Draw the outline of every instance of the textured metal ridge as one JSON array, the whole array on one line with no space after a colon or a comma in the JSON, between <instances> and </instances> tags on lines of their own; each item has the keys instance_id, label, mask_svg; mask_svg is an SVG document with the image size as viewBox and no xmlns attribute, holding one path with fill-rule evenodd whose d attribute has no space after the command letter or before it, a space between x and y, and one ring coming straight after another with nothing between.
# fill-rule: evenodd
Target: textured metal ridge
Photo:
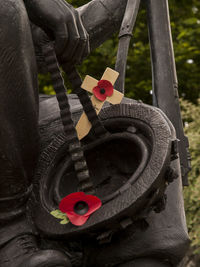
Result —
<instances>
[{"instance_id":1,"label":"textured metal ridge","mask_svg":"<svg viewBox=\"0 0 200 267\"><path fill-rule=\"evenodd\" d=\"M58 64L54 49L52 45L48 44L43 47L43 52L48 70L50 72L53 86L56 93L56 98L57 98L60 110L61 121L62 121L64 131L69 142L69 152L71 156L79 183L79 187L78 190L87 193L92 194L94 193L94 189L92 181L91 181L87 165L79 139L78 139L74 124L71 115L70 107L66 93L66 89L64 83Z\"/></svg>"}]
</instances>

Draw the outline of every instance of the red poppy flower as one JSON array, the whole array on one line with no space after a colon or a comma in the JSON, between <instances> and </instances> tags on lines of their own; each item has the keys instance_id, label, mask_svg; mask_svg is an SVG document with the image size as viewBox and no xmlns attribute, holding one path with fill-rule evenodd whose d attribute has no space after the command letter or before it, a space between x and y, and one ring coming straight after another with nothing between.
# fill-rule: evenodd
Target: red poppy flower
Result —
<instances>
[{"instance_id":1,"label":"red poppy flower","mask_svg":"<svg viewBox=\"0 0 200 267\"><path fill-rule=\"evenodd\" d=\"M60 210L65 213L72 224L79 226L83 225L88 219L90 215L100 208L102 204L100 199L98 197L91 195L87 195L83 192L75 192L77 193L72 193L61 200L59 207Z\"/></svg>"},{"instance_id":2,"label":"red poppy flower","mask_svg":"<svg viewBox=\"0 0 200 267\"><path fill-rule=\"evenodd\" d=\"M107 80L101 80L99 81L97 86L93 88L93 93L97 99L101 101L105 101L107 97L108 96L112 96L113 92L114 88L113 90L113 85Z\"/></svg>"}]
</instances>

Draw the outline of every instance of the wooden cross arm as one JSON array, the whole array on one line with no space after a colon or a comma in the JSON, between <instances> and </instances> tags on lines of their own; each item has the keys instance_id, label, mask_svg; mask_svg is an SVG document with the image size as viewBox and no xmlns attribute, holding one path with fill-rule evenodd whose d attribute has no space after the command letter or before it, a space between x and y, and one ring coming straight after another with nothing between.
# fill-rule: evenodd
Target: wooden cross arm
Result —
<instances>
[{"instance_id":1,"label":"wooden cross arm","mask_svg":"<svg viewBox=\"0 0 200 267\"><path fill-rule=\"evenodd\" d=\"M98 84L98 80L97 80L94 78L88 75L87 74L81 86L81 88L91 93L93 93L93 88L97 86Z\"/></svg>"},{"instance_id":2,"label":"wooden cross arm","mask_svg":"<svg viewBox=\"0 0 200 267\"><path fill-rule=\"evenodd\" d=\"M93 88L97 86L98 84L98 80L88 75L87 74L81 86L81 88L82 88L87 91L91 93L93 93ZM106 68L106 69L101 79L102 80L106 80L110 81L113 86L114 84L117 79L119 75L119 73L115 71L110 68Z\"/></svg>"},{"instance_id":3,"label":"wooden cross arm","mask_svg":"<svg viewBox=\"0 0 200 267\"><path fill-rule=\"evenodd\" d=\"M102 80L108 80L113 86L116 81L119 75L120 74L116 71L111 69L112 68L107 67L101 79Z\"/></svg>"},{"instance_id":4,"label":"wooden cross arm","mask_svg":"<svg viewBox=\"0 0 200 267\"><path fill-rule=\"evenodd\" d=\"M124 94L114 89L113 91L113 95L109 97L109 95L106 99L106 101L107 101L112 104L117 104L121 103L122 100L124 96Z\"/></svg>"},{"instance_id":5,"label":"wooden cross arm","mask_svg":"<svg viewBox=\"0 0 200 267\"><path fill-rule=\"evenodd\" d=\"M77 134L79 139L81 139L86 136L89 132L91 128L91 124L88 119L85 113L86 112L83 112L76 126ZM82 88L83 89L91 93L93 93L93 88L97 87L99 82L99 81L88 75L87 75L84 80L81 86ZM119 73L114 70L110 68L106 68L106 69L101 79L101 80L105 80L110 82L113 86L118 77ZM120 92L114 89L112 94L111 96L107 96L105 100L112 104L119 104L122 100L124 95ZM91 100L97 114L98 114L103 106L104 102L105 101L100 101L96 96L92 95Z\"/></svg>"}]
</instances>

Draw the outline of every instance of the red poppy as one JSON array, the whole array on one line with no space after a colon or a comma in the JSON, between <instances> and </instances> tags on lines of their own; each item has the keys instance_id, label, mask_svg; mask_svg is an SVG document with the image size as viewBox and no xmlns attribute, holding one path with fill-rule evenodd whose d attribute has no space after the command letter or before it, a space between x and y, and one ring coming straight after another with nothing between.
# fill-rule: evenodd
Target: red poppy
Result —
<instances>
[{"instance_id":1,"label":"red poppy","mask_svg":"<svg viewBox=\"0 0 200 267\"><path fill-rule=\"evenodd\" d=\"M101 80L99 81L97 86L93 88L93 93L97 99L101 101L105 101L107 97L108 96L112 96L113 92L114 88L113 90L113 85L107 80Z\"/></svg>"},{"instance_id":2,"label":"red poppy","mask_svg":"<svg viewBox=\"0 0 200 267\"><path fill-rule=\"evenodd\" d=\"M102 204L100 199L98 197L91 195L87 195L83 192L75 192L77 193L72 193L61 200L59 207L60 210L65 213L72 224L79 226L83 225L88 219L90 215L100 208Z\"/></svg>"}]
</instances>

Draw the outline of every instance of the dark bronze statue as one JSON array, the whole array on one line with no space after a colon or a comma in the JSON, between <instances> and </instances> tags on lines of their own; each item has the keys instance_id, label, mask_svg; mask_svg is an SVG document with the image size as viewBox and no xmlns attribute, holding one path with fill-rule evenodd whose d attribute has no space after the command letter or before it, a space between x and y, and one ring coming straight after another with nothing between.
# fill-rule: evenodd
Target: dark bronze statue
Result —
<instances>
[{"instance_id":1,"label":"dark bronze statue","mask_svg":"<svg viewBox=\"0 0 200 267\"><path fill-rule=\"evenodd\" d=\"M187 140L183 133L178 101L177 82L169 22L167 0L151 0L146 2L153 71L154 107L126 98L118 105L105 104L98 117L93 110L88 96L80 91L81 79L73 66L79 63L94 49L110 37L112 33L120 29L116 69L121 74L115 86L119 91L124 92L123 86L126 66L125 60L132 31L140 4L139 0L94 0L76 10L64 0L7 0L0 3L1 18L0 23L0 139L0 267L81 266L117 266L121 267L140 266L154 267L177 266L185 254L189 242L185 220L182 193L182 183L187 184L188 161L187 156ZM102 200L103 205L83 226L79 227L70 224L62 225L49 213L56 208L63 197L77 191L92 192ZM57 97L38 96L37 77L39 71L50 70ZM92 131L79 143L72 124L78 121L84 109L92 125ZM69 95L67 99L64 92L59 91L62 86L57 60L67 74L77 94ZM78 152L85 167L78 167L73 157ZM81 171L88 180L80 188ZM176 136L180 139L179 145ZM68 122L72 123L71 129Z\"/></svg>"}]
</instances>

